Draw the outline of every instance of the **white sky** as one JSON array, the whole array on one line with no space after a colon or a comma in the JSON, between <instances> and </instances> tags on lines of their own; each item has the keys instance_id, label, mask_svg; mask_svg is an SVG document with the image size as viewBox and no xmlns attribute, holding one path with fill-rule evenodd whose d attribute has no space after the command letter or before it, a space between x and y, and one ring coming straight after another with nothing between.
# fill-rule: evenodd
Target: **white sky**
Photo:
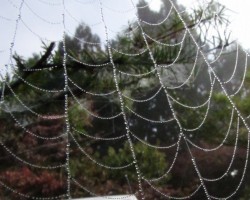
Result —
<instances>
[{"instance_id":1,"label":"white sky","mask_svg":"<svg viewBox=\"0 0 250 200\"><path fill-rule=\"evenodd\" d=\"M232 18L232 22L230 28L232 31L232 35L234 38L238 38L238 42L240 42L243 47L247 49L250 49L250 22L249 24L250 16L250 0L220 0L218 1L227 7L227 8L231 10ZM179 0L177 1L186 6L189 6L193 4L194 0Z\"/></svg>"},{"instance_id":2,"label":"white sky","mask_svg":"<svg viewBox=\"0 0 250 200\"><path fill-rule=\"evenodd\" d=\"M41 51L41 40L38 36L52 40L61 40L63 31L62 18L63 7L60 4L62 0L26 0L22 10L22 21L20 21L16 35L14 47L14 51L21 55L28 57L34 52L38 52ZM83 21L89 25L94 24L91 28L93 32L98 33L101 38L105 38L103 24L95 24L101 21L100 10L98 0L65 0L65 4L66 8L69 13L65 12L65 23L67 29L74 33L76 27L79 23L79 21ZM18 14L18 9L14 7L20 5L21 0L1 0L0 13L0 64L1 65L8 63L10 45L14 35L16 21ZM103 11L105 16L105 20L109 29L109 36L114 37L117 32L128 25L128 21L132 21L135 17L135 13L129 0L102 0L104 6ZM250 17L250 0L220 0L220 2L224 4L229 8L235 12L232 24L233 35L238 37L240 41L245 48L250 48L250 41L248 37L250 34L250 26L248 20ZM152 9L159 9L161 2L160 0L148 0ZM179 0L177 1L188 7L199 0ZM114 10L125 11L120 13ZM138 0L133 0L136 4ZM59 24L49 24L52 23L56 23L59 22ZM1 50L6 50L2 53Z\"/></svg>"},{"instance_id":3,"label":"white sky","mask_svg":"<svg viewBox=\"0 0 250 200\"><path fill-rule=\"evenodd\" d=\"M62 0L25 0L21 15L23 20L19 22L14 45L14 52L26 57L30 57L32 53L41 51L41 40L46 41L44 38L54 41L61 40L63 32L62 15L63 11ZM104 27L102 23L99 23L101 20L99 0L65 0L65 9L66 7L65 19L66 29L70 31L68 34L73 33L80 22L85 22L86 24L91 26L92 32L97 33L104 41L105 37ZM21 0L1 0L0 8L0 66L4 63L8 63L10 46L15 32L16 19L18 18L18 8L20 5ZM103 11L105 16L105 20L109 29L109 37L112 38L123 28L128 27L128 21L132 21L135 17L135 10L129 0L102 0L103 4ZM160 0L149 0L151 9L159 9L160 5ZM139 0L133 0L136 5ZM121 11L123 13L116 12L116 10Z\"/></svg>"}]
</instances>

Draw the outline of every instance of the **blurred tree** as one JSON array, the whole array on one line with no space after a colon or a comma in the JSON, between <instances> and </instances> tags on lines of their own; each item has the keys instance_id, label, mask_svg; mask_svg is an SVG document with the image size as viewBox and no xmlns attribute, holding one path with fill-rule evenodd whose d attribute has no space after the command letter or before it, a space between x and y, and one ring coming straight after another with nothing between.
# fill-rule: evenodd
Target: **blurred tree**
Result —
<instances>
[{"instance_id":1,"label":"blurred tree","mask_svg":"<svg viewBox=\"0 0 250 200\"><path fill-rule=\"evenodd\" d=\"M1 140L13 151L27 160L31 160L37 164L58 165L65 162L65 138L59 136L65 132L64 113L64 96L66 92L69 96L69 120L71 125L71 131L79 144L74 144L73 137L70 155L70 167L72 175L87 185L91 186L96 193L103 194L137 190L135 170L130 168L126 172L126 176L122 173L103 170L95 163L81 157L83 150L97 160L105 161L107 165L123 164L131 161L128 144L124 140L118 141L105 142L99 138L107 137L112 138L121 136L125 134L124 122L121 116L110 120L98 120L103 116L108 117L120 112L119 98L115 93L110 96L104 95L90 95L97 92L107 93L116 90L111 66L107 64L110 60L107 50L108 46L102 45L100 38L91 31L90 27L82 23L77 27L73 36L65 35L65 43L68 57L66 62L69 85L69 90L63 90L65 78L63 66L64 47L62 41L57 47L52 43L45 47L45 52L40 55L36 54L28 60L23 60L21 56L15 55L16 66L11 77L2 84L1 92L4 96L1 113ZM186 29L169 2L164 0L163 5L159 12L155 12L149 9L139 9L147 3L141 0L138 5L138 15L141 20L141 27L146 35L146 40L158 65L163 68L161 74L167 86L174 87L180 84L182 78L176 69L177 64L187 70L180 73L191 73L190 65L196 61L197 49ZM139 158L142 169L149 178L160 176L174 159L176 149L172 150L153 149L141 143L138 139L151 144L165 146L178 140L178 125L175 121L166 125L161 123L155 124L137 117L131 110L140 114L149 119L166 120L172 116L170 108L164 93L160 91L157 96L150 101L142 103L136 103L124 97L125 104L130 110L126 111L131 132L137 137L132 139L135 144L135 151ZM136 22L132 22L127 28L117 35L111 42L111 48L115 65L120 72L117 76L119 88L123 94L142 100L149 98L159 90L159 80L155 78L155 74L144 77L136 76L126 76L123 72L130 74L143 74L155 69L147 51L142 33ZM27 192L31 195L48 197L54 195L62 194L66 187L66 183L63 170L59 169L51 172L47 169L31 170L15 164L15 159L9 159L9 154L2 145L1 154L1 167L0 175L6 183L14 187L20 192ZM228 26L228 22L224 15L225 7L213 1L204 8L202 7L182 15L196 40L209 59L220 52L222 46L227 47L230 43L227 33L222 37L220 32L216 32L216 37L210 34L208 27L212 26L213 31ZM204 127L197 131L196 135L185 133L187 137L196 143L211 147L220 143L227 128L225 123L230 121L229 103L227 98L217 89L212 97L211 112ZM178 196L190 194L198 182L195 171L190 170L192 163L187 161L188 152L184 145L180 145L180 155L170 177L157 185L161 191ZM182 102L197 105L209 96L211 81L202 61L198 59L197 64L202 70L195 70L193 77L193 82L189 81L182 89L170 90L169 94L174 98L178 98ZM225 147L217 152L214 157L200 153L193 149L197 161L201 166L202 173L208 163L205 159L209 159L209 175L216 177L224 168L230 157L229 151L233 149L233 139L230 139ZM180 117L182 124L190 128L198 126L207 109L184 112L183 108L175 105L175 111ZM240 97L235 97L235 101L244 114L248 111L249 104L244 98L249 96L249 91L246 87ZM227 56L223 56L216 65L218 74L222 79L229 74L224 74L225 66L233 61L227 61ZM157 193L145 185L147 199L162 199ZM90 195L74 187L71 192L76 196L85 196ZM236 171L242 164L243 156L238 153L236 157ZM228 193L226 188L222 193L220 188L212 185L208 188L219 194ZM240 177L228 177L225 181L235 183ZM0 189L0 193L3 198L11 194ZM203 199L202 190L193 199ZM243 134L240 138L242 146L247 142ZM180 10L185 9L174 1L174 5ZM42 140L47 137L53 137L58 140ZM20 105L20 99L25 99L25 105ZM234 122L231 132L235 132L236 126ZM38 137L32 137L31 132L38 134ZM35 183L39 188L30 189ZM164 17L173 12L166 21ZM216 10L218 14L216 19L213 14ZM139 53L141 56L126 56ZM129 190L128 181L133 181ZM34 117L35 111L41 115ZM166 42L171 45L159 45ZM151 27L157 24L157 29ZM164 66L168 71L164 73ZM228 48L228 53L233 49ZM249 78L247 73L247 85ZM221 162L222 157L225 162Z\"/></svg>"}]
</instances>

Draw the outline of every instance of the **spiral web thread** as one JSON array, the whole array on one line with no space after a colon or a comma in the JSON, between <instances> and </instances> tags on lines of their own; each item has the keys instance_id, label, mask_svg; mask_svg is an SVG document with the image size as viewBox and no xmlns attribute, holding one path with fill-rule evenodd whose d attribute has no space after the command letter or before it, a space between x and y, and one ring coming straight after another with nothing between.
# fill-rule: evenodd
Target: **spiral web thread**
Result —
<instances>
[{"instance_id":1,"label":"spiral web thread","mask_svg":"<svg viewBox=\"0 0 250 200\"><path fill-rule=\"evenodd\" d=\"M0 15L0 20L4 23L14 23L15 25L8 51L1 48L0 55L9 52L8 61L6 65L7 71L11 68L15 77L31 89L38 92L51 94L65 92L64 99L64 114L59 116L53 115L46 115L38 113L31 107L27 106L24 101L15 91L7 79L7 76L1 75L3 81L1 99L1 110L9 115L18 126L31 137L35 137L41 140L56 141L65 138L65 162L57 165L46 166L38 165L24 159L16 153L12 151L4 141L0 141L0 144L8 154L22 164L31 168L38 169L54 170L58 168L65 169L67 187L65 193L58 196L44 197L36 197L21 193L0 180L0 186L24 198L33 199L71 199L71 187L77 187L86 192L91 196L100 196L85 185L72 176L70 165L70 156L71 144L76 145L83 157L93 163L96 167L105 170L122 170L133 167L137 178L138 191L132 191L140 199L145 199L146 195L144 189L146 185L159 194L167 199L189 199L202 189L207 199L232 199L241 186L246 174L249 153L250 131L247 121L248 116L243 115L232 99L242 91L247 71L248 52L245 52L244 68L241 80L236 89L229 93L226 86L234 81L238 67L239 47L236 41L236 52L234 68L230 77L225 80L218 75L214 66L224 53L224 45L212 59L208 59L207 54L204 49L205 44L200 44L193 32L202 22L203 14L196 26L190 28L184 17L186 10L180 11L172 1L168 0L171 6L164 19L157 23L152 23L142 20L137 13L137 9L144 9L149 7L151 2L144 6L136 7L135 2L131 0L126 1L131 5L129 10L119 10L110 7L101 0L73 0L81 6L98 6L100 20L89 27L102 26L105 34L105 42L96 42L86 41L74 36L80 43L91 45L103 45L107 46L106 52L109 58L108 63L96 64L91 64L71 55L66 43L66 34L72 35L66 24L67 18L78 23L81 21L67 8L67 0L56 0L52 1L40 0L36 2L61 10L61 18L57 21L51 21L33 11L31 2L27 0L14 1L6 0L13 8L17 9L18 16L14 19ZM36 84L23 79L15 67L13 60L16 40L21 26L26 29L37 38L49 42L54 40L42 36L26 23L22 16L24 7L38 20L53 26L61 26L62 38L55 42L62 42L63 48L64 88L60 89L50 90L36 86ZM195 143L189 135L194 134L204 126L211 110L211 103L216 83L231 105L230 110L231 114L227 129L222 140L217 146L210 148L205 148ZM193 192L185 196L179 197L164 193L156 186L158 182L169 177L171 172L175 166L181 147L186 148L199 181ZM136 53L125 52L112 46L110 35L116 31L109 27L106 18L106 12L122 14L133 13L136 24L132 31L123 33L128 37L135 32L140 34L145 46ZM93 136L79 130L69 121L69 97L89 116L97 120L103 120L112 121L118 118L122 119L125 132L114 137ZM220 176L216 178L209 178L202 174L192 149L197 149L206 153L215 151L224 146L231 133L234 122L236 122L235 141L231 159L226 171ZM13 98L25 109L37 117L48 120L65 119L65 129L62 134L52 137L45 137L37 134L25 127L5 101L5 87L9 90ZM68 75L67 60L73 61L81 65L90 67L98 70L106 67L111 68L114 86L112 90L95 92L84 89ZM130 150L130 161L122 165L112 166L106 164L87 152L77 139L78 134L93 141L112 142L121 141L128 143ZM246 157L240 181L228 196L220 197L211 194L207 187L207 182L216 182L221 180L229 174L236 156L240 132L243 126L247 133ZM142 161L138 161L135 149L135 140L152 149L167 150L175 148L175 152L172 161L166 171L158 177L146 177L140 166ZM150 124L156 124L167 126L174 122L178 126L177 140L170 144L162 145L152 144L133 133L129 119L131 115ZM189 105L183 102L173 95L171 91L181 89L191 82L201 60L205 63L210 85L206 99L198 105ZM173 69L184 51L184 43L188 36L196 49L192 65L186 78L177 84L167 84L164 76ZM174 12L184 28L181 40L174 43L166 43L151 36L143 27L147 26L155 28L167 22ZM94 97L103 97L111 99L111 103L117 97L120 111L107 116L101 116L93 112L85 105L81 101L73 91L74 86L82 92ZM158 87L155 93L148 97L137 98L127 93L120 86L119 82L121 77L136 78L139 82L146 77L154 77L158 83ZM131 108L129 101L139 104L152 101L160 94L164 94L166 103L169 107L171 112L170 117L155 119L147 117ZM148 72L138 73L121 70L114 59L115 53L127 57L137 57L148 55L151 61L152 68ZM196 127L184 127L176 110L176 105L189 110L205 109L204 115ZM164 47L179 47L176 57L170 64L159 64L151 48L152 44ZM51 74L58 66L54 66L44 69L26 69L22 70L34 73L38 71L49 70ZM125 197L118 198L104 197L102 199L128 199L131 195L129 194ZM205 10L209 2L204 2ZM217 17L216 12L210 21Z\"/></svg>"}]
</instances>

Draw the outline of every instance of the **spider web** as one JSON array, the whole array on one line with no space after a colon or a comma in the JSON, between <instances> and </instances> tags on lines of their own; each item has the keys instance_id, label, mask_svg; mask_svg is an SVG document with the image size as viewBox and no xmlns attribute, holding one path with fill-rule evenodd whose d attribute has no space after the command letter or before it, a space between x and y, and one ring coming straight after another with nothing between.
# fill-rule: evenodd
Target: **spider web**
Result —
<instances>
[{"instance_id":1,"label":"spider web","mask_svg":"<svg viewBox=\"0 0 250 200\"><path fill-rule=\"evenodd\" d=\"M162 20L155 22L149 22L143 19L138 15L137 10L148 8L151 2L143 6L137 6L133 0L127 1L131 8L127 10L121 10L111 7L101 0L73 0L80 7L91 5L98 10L99 21L90 26L101 26L104 33L105 42L93 42L74 37L83 44L106 47L106 53L109 59L106 63L96 64L89 63L70 53L71 49L67 46L66 35L72 35L67 23L68 18L78 23L82 22L70 12L67 1L56 1L39 0L35 3L40 3L58 10L61 16L52 21L46 19L46 15L40 15L33 9L29 1L21 0L16 2L8 0L9 5L17 10L17 16L14 20L4 16L0 16L1 20L6 23L14 21L15 27L8 50L3 49L0 53L9 54L5 72L12 72L16 78L35 91L51 95L59 93L64 93L63 115L36 112L33 107L26 105L25 101L17 93L6 76L2 75L3 82L1 100L1 110L12 118L13 122L32 137L47 141L56 141L63 142L64 146L65 162L49 165L40 165L24 159L17 154L2 140L0 144L7 153L23 165L40 170L57 170L65 169L66 185L65 193L56 196L44 197L36 197L20 192L0 180L0 185L7 190L23 198L32 199L71 199L72 187L76 187L92 196L104 196L95 192L86 184L75 177L70 162L71 150L76 146L81 154L79 160L83 160L91 167L100 168L103 173L107 171L124 173L129 186L129 177L126 170L131 168L136 178L137 190L123 193L132 193L122 199L128 199L133 193L140 199L145 199L149 190L153 191L167 199L190 199L202 190L206 199L231 199L238 192L246 175L249 153L249 127L247 121L249 117L244 115L233 100L242 92L247 71L248 52L244 52L245 57L243 66L239 67L239 45L235 41L235 63L231 74L228 78L218 74L218 63L225 52L228 44L212 43L221 46L214 49L205 36L218 31L219 36L223 32L215 27L210 29L211 23L203 25L210 3L203 1L204 9L199 20L193 27L186 20L187 10L180 10L172 0L168 0L170 6L169 11ZM19 32L25 29L40 40L51 42L55 42L54 38L45 37L27 24L23 17L24 9L43 23L55 26L60 26L60 38L56 42L62 42L63 56L62 64L63 70L63 78L60 84L64 88L51 90L39 87L38 83L29 81L22 77L23 72L35 73L46 70L53 74L58 65L46 69L42 68L17 70L13 59L16 42ZM215 109L211 106L215 90L226 96L228 117L226 128L221 128L225 133L216 146L210 147L196 143L196 138L202 132L211 113ZM197 178L197 187L184 196L176 196L161 190L161 181L168 180L177 163L180 153L185 148L192 166ZM22 107L40 119L51 121L60 119L64 120L65 129L58 135L52 137L38 135L24 126L24 121L14 115L16 111L5 99L7 89L10 94ZM227 141L233 137L235 141L230 161L223 174L212 178L206 176L206 169L201 169L195 154L199 151L209 154L225 146ZM79 65L85 66L97 70L105 70L104 75L111 77L112 88L95 91L91 91L81 87L79 82L69 75L68 61L73 61ZM130 49L126 52L112 43L113 36L118 32L110 27L107 19L115 13L125 17L127 13L133 13L135 22L129 31L122 32L129 40L133 40L133 34L140 36L143 42L141 49ZM231 173L234 159L236 159L239 139L241 133L247 132L244 164L239 182L232 188L227 196L220 197L210 192L207 185L217 184ZM172 157L167 169L156 177L147 177L143 166L144 162L140 159L136 150L136 141L150 149L159 150ZM82 146L80 141L83 137L90 145L92 141L100 141L108 146L117 144L128 145L129 150L127 162L111 165L95 155L103 152L89 152L88 145ZM72 103L82 110L83 117L90 118L107 123L111 130L98 135L91 135L78 129L70 120L70 107ZM169 21L173 14L179 19L183 28L178 37L178 41L166 42L157 38L146 29L147 26L156 29ZM197 81L200 71L206 72L207 85L201 86L207 90L200 100L192 104L186 103L181 96L181 90ZM145 54L151 63L148 72L131 68L122 68L116 60L117 55L132 58L144 58ZM110 113L100 114L101 112L91 110L87 103L78 98L73 87L77 89L91 97L90 104L94 101L107 105L113 109ZM169 63L158 63L153 46L164 48L178 48L175 58ZM186 65L178 64L187 46L196 51L192 58L192 62ZM238 68L243 69L242 77L236 88L228 89L228 84L234 83ZM141 92L139 97L137 93L131 92L132 88L120 85L125 81L132 80ZM195 127L189 127L186 119L191 112L198 114L194 120L198 121ZM165 131L170 140L147 139L154 133L160 138L160 130ZM219 20L219 14L215 12L211 20L215 20L215 25ZM156 88L148 95L144 89L151 86ZM159 103L160 107L156 115L153 111ZM145 125L142 133L137 128L141 125ZM121 199L117 197L102 197L106 199ZM133 104L137 105L143 109L134 109ZM202 89L198 88L196 93L200 94ZM113 137L106 137L110 131ZM160 103L156 99L159 95L161 99ZM232 134L232 126L237 127ZM142 107L151 106L148 110ZM205 112L198 112L201 108ZM197 31L201 36L197 37Z\"/></svg>"}]
</instances>

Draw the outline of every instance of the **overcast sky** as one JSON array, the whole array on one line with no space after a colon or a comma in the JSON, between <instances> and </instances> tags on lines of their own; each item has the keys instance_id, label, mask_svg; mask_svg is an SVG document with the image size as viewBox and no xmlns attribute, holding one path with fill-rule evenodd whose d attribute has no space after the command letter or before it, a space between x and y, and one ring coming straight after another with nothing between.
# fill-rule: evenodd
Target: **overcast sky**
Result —
<instances>
[{"instance_id":1,"label":"overcast sky","mask_svg":"<svg viewBox=\"0 0 250 200\"><path fill-rule=\"evenodd\" d=\"M28 57L34 52L38 52L41 51L41 40L47 41L46 39L54 41L62 39L63 28L62 19L63 7L61 3L63 0L25 0L21 14L21 21L19 22L14 45L14 51L23 56ZM65 15L65 24L69 34L74 32L75 28L81 21L90 25L93 32L98 33L101 38L105 38L104 29L101 19L99 1L97 0L65 0L65 6L66 10ZM8 63L10 45L15 34L16 21L19 12L18 8L20 4L21 0L1 0L0 13L0 64L2 65ZM105 20L109 29L109 36L114 37L120 30L128 25L128 21L135 19L135 11L129 0L102 0ZM250 41L248 38L250 31L250 27L247 20L250 19L250 14L249 10L250 6L250 1L246 0L221 0L221 2L225 4L231 9L235 11L233 19L232 27L234 34L238 36L240 41L246 48L250 48ZM160 6L160 0L148 0L150 7L157 10ZM187 0L178 1L186 6L192 5L195 1ZM138 0L133 0L136 4Z\"/></svg>"},{"instance_id":2,"label":"overcast sky","mask_svg":"<svg viewBox=\"0 0 250 200\"><path fill-rule=\"evenodd\" d=\"M14 44L14 51L23 56L28 57L34 52L38 52L41 51L41 40L49 42L49 40L54 41L61 40L63 32L62 16L63 10L62 0L26 0L21 11L21 21L19 22ZM105 37L103 24L101 23L100 6L98 0L65 0L65 6L66 10L65 15L65 21L66 29L71 31L67 34L74 33L76 27L81 21L91 26L92 31L98 34L103 40ZM15 34L16 19L18 18L19 9L21 0L1 0L0 13L0 64L8 63L9 57L9 51L11 43ZM103 11L105 16L105 20L109 29L109 36L111 38L128 25L128 22L135 18L135 11L129 0L102 0L103 4ZM158 9L160 0L149 0L154 3L150 3L151 8ZM137 0L133 1L137 4Z\"/></svg>"},{"instance_id":3,"label":"overcast sky","mask_svg":"<svg viewBox=\"0 0 250 200\"><path fill-rule=\"evenodd\" d=\"M250 49L250 38L249 40L250 32L250 25L249 21L250 17L250 0L219 0L219 2L226 6L226 7L231 10L229 12L231 16L231 24L230 28L232 31L232 35L234 38L238 38L238 40L244 48L249 49ZM179 0L183 5L188 6L189 6L193 4L192 2L196 2L193 0Z\"/></svg>"}]
</instances>

